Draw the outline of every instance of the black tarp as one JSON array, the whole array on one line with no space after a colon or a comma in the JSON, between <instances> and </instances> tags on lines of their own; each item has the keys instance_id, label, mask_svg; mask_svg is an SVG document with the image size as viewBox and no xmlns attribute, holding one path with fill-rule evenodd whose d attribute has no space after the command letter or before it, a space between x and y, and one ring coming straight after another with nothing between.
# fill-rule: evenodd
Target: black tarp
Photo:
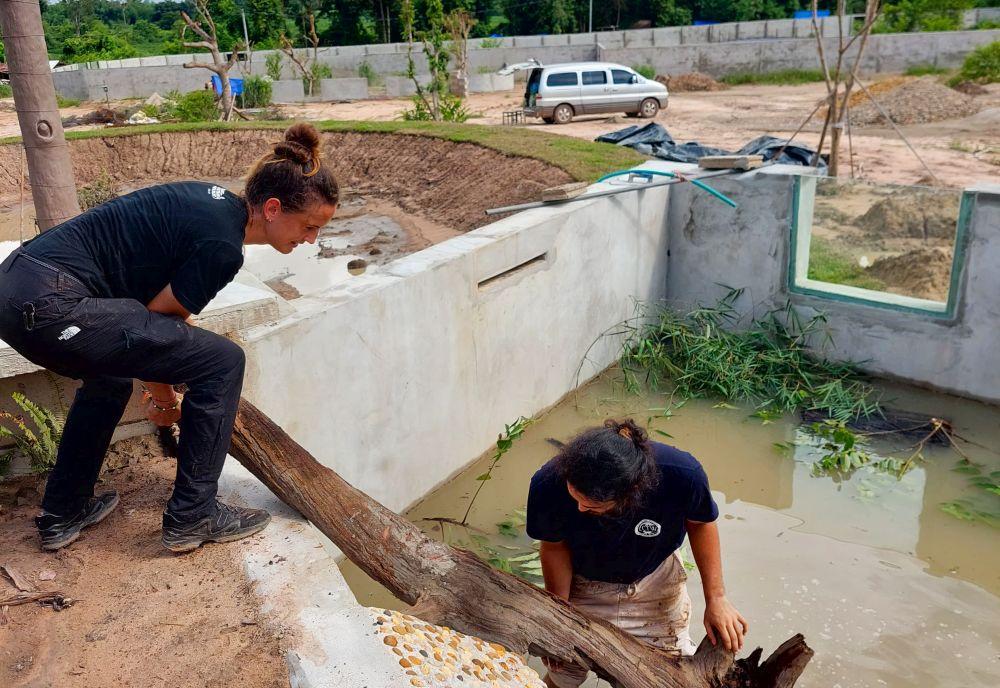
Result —
<instances>
[{"instance_id":1,"label":"black tarp","mask_svg":"<svg viewBox=\"0 0 1000 688\"><path fill-rule=\"evenodd\" d=\"M696 163L700 157L722 155L762 155L765 162L772 160L786 142L786 140L766 135L754 139L737 151L733 151L706 146L696 142L676 143L667 130L658 123L650 123L643 126L635 125L599 136L594 140L632 148L641 154L677 162ZM786 145L777 163L809 166L815 153L813 149L797 144ZM826 173L826 163L821 157L816 166L822 173Z\"/></svg>"}]
</instances>

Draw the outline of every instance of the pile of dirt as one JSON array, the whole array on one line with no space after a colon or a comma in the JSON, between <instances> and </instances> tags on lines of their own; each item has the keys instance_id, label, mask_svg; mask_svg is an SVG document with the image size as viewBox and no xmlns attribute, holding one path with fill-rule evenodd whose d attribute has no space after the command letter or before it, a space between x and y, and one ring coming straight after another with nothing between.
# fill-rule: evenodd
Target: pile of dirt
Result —
<instances>
[{"instance_id":1,"label":"pile of dirt","mask_svg":"<svg viewBox=\"0 0 1000 688\"><path fill-rule=\"evenodd\" d=\"M472 143L459 143L428 136L346 132L322 134L323 154L343 187L352 188L370 198L387 198L402 209L446 227L465 232L495 220L484 215L484 209L537 200L543 189L574 181L566 171L536 159L510 155ZM280 131L239 129L230 131L174 132L73 140L69 142L76 183L88 184L106 172L114 183L140 186L146 181L158 183L182 179L241 178L253 162L280 137ZM19 150L16 146L0 146L0 202L16 200L20 173Z\"/></svg>"},{"instance_id":2,"label":"pile of dirt","mask_svg":"<svg viewBox=\"0 0 1000 688\"><path fill-rule=\"evenodd\" d=\"M34 603L0 610L0 686L87 688L95 686L135 686L276 688L289 685L279 638L293 630L277 626L259 613L253 591L242 573L240 551L246 544L210 545L188 555L174 556L159 542L162 509L169 496L176 466L149 437L116 444L108 460L118 468L106 472L99 490L117 489L122 502L106 521L85 531L78 542L58 552L42 552L32 519L38 510L37 502L0 510L0 563L12 567L40 590L58 591L77 602L60 612ZM15 591L10 581L0 576L0 599Z\"/></svg>"},{"instance_id":3,"label":"pile of dirt","mask_svg":"<svg viewBox=\"0 0 1000 688\"><path fill-rule=\"evenodd\" d=\"M956 233L960 199L955 191L937 191L929 189L900 192L875 202L854 224L871 236L879 238L902 237L952 239Z\"/></svg>"},{"instance_id":4,"label":"pile of dirt","mask_svg":"<svg viewBox=\"0 0 1000 688\"><path fill-rule=\"evenodd\" d=\"M969 96L976 96L985 95L989 93L987 89L981 85L972 81L963 81L951 87L955 90Z\"/></svg>"},{"instance_id":5,"label":"pile of dirt","mask_svg":"<svg viewBox=\"0 0 1000 688\"><path fill-rule=\"evenodd\" d=\"M936 248L920 248L898 255L878 260L865 272L885 282L887 290L893 293L939 301L947 300L950 280L952 261L952 253L950 249Z\"/></svg>"},{"instance_id":6,"label":"pile of dirt","mask_svg":"<svg viewBox=\"0 0 1000 688\"><path fill-rule=\"evenodd\" d=\"M105 107L101 107L83 115L73 115L62 119L62 123L65 128L83 125L102 124L121 125L125 123L126 116L123 112Z\"/></svg>"},{"instance_id":7,"label":"pile of dirt","mask_svg":"<svg viewBox=\"0 0 1000 688\"><path fill-rule=\"evenodd\" d=\"M692 72L690 73L675 75L657 75L656 81L665 85L670 92L719 91L727 88L725 85L706 74L699 72Z\"/></svg>"},{"instance_id":8,"label":"pile of dirt","mask_svg":"<svg viewBox=\"0 0 1000 688\"><path fill-rule=\"evenodd\" d=\"M977 113L982 107L971 97L941 84L933 76L910 80L875 97L895 124L915 124L962 118ZM888 124L875 104L866 97L850 111L851 123L854 126L884 125Z\"/></svg>"}]
</instances>

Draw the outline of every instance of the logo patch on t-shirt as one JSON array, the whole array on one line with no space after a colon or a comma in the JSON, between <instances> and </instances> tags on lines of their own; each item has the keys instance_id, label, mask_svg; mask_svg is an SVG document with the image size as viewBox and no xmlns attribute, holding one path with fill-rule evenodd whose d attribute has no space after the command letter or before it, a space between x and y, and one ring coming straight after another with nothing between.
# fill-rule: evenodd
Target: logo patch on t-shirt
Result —
<instances>
[{"instance_id":1,"label":"logo patch on t-shirt","mask_svg":"<svg viewBox=\"0 0 1000 688\"><path fill-rule=\"evenodd\" d=\"M213 199L217 200L221 200L225 197L226 189L222 187L215 185L208 190Z\"/></svg>"},{"instance_id":2,"label":"logo patch on t-shirt","mask_svg":"<svg viewBox=\"0 0 1000 688\"><path fill-rule=\"evenodd\" d=\"M653 520L647 519L643 519L635 526L635 534L644 537L655 537L659 535L661 531L661 525Z\"/></svg>"}]
</instances>

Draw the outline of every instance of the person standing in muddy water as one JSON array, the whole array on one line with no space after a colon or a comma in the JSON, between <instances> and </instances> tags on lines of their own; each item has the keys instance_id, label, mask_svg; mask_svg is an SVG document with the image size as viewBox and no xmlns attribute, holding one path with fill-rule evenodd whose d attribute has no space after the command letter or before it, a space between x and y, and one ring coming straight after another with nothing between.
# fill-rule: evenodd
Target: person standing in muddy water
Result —
<instances>
[{"instance_id":1,"label":"person standing in muddy water","mask_svg":"<svg viewBox=\"0 0 1000 688\"><path fill-rule=\"evenodd\" d=\"M243 197L214 184L195 181L157 185L114 199L50 229L13 252L0 266L0 337L31 362L82 382L70 409L37 521L43 549L56 550L76 541L82 529L102 521L120 501L114 490L95 495L95 486L114 431L133 392L133 378L145 381L148 418L161 427L180 423L176 480L162 519L162 544L173 552L190 552L206 542L230 542L263 530L271 519L267 511L230 506L217 500L218 481L228 450L241 392L245 362L244 351L233 341L190 324L190 315L200 313L242 266L244 244L269 245L285 255L304 242L315 243L320 228L332 218L339 201L338 181L321 160L319 134L309 123L292 125L281 140L250 169ZM174 390L174 384L188 387L183 397Z\"/></svg>"},{"instance_id":2,"label":"person standing in muddy water","mask_svg":"<svg viewBox=\"0 0 1000 688\"><path fill-rule=\"evenodd\" d=\"M692 655L696 648L688 632L691 605L686 586L687 576L678 552L687 533L702 580L706 604L704 623L710 641L735 652L741 649L749 625L725 596L717 525L718 509L712 497L704 470L694 457L671 446L649 441L646 432L630 420L605 422L604 426L584 431L534 474L530 485L527 510L527 534L541 543L540 556L546 589L593 616L604 619L636 637L678 655ZM545 660L548 671L545 681L550 688L575 688L586 680L587 670L582 666Z\"/></svg>"}]
</instances>

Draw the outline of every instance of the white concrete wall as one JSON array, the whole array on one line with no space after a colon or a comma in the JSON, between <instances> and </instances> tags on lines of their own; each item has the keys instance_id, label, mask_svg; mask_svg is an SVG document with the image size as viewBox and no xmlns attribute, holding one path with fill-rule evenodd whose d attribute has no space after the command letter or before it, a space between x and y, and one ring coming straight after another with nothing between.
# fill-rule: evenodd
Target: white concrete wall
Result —
<instances>
[{"instance_id":1,"label":"white concrete wall","mask_svg":"<svg viewBox=\"0 0 1000 688\"><path fill-rule=\"evenodd\" d=\"M600 338L579 375L585 380L616 360L618 343L599 335L633 314L634 300L659 300L665 291L667 191L658 189L524 212L390 263L377 273L367 273L315 297L299 299L300 313L274 326L251 331L243 339L250 358L244 393L319 459L392 509L403 509L489 448L505 423L540 412L577 386L579 366L591 345ZM543 254L545 258L486 284L480 283ZM409 462L419 462L420 472L400 469Z\"/></svg>"}]
</instances>

